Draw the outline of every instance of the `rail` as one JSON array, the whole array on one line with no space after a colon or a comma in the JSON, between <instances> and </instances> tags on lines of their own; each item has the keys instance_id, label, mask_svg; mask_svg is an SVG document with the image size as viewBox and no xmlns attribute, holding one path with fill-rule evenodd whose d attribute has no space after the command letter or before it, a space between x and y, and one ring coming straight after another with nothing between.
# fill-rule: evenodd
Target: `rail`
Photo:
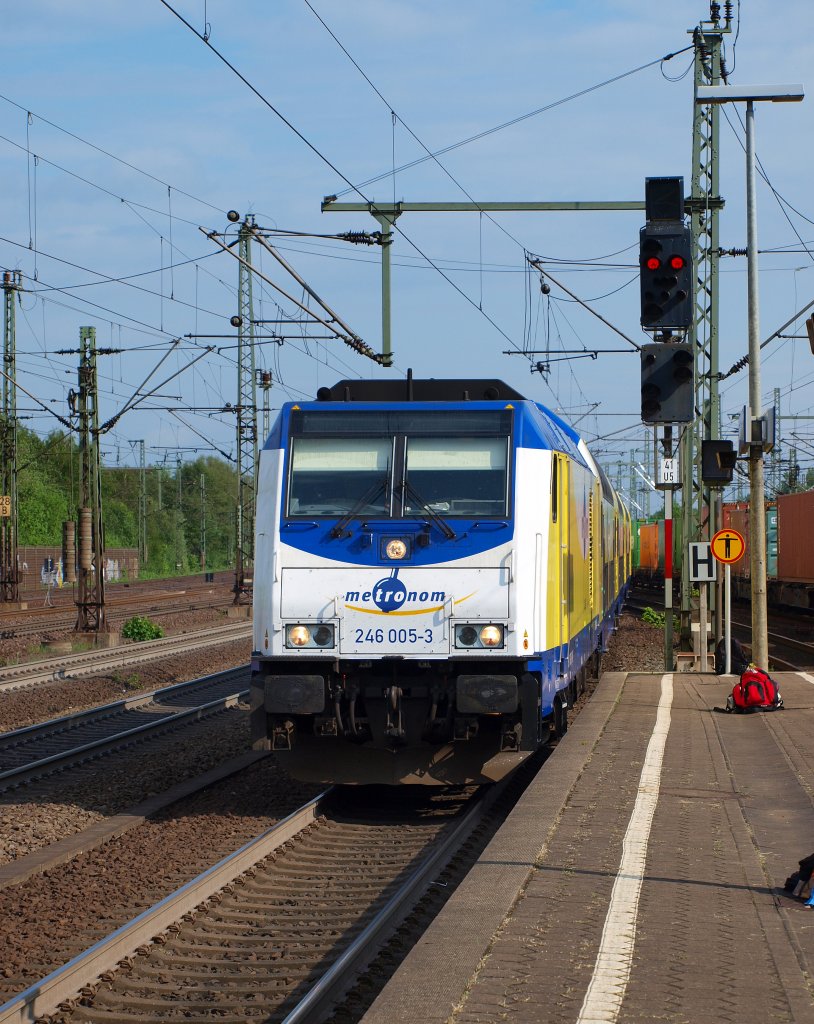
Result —
<instances>
[{"instance_id":1,"label":"rail","mask_svg":"<svg viewBox=\"0 0 814 1024\"><path fill-rule=\"evenodd\" d=\"M89 755L98 756L141 734L172 724L206 716L235 705L249 693L244 681L248 669L248 665L171 686L16 730L0 735L0 757L28 743L47 740L56 737L71 744L71 734L88 726L94 726L146 706L152 706L159 709L151 721L124 728L77 745L68 745L65 749L0 771L0 782L4 786L21 784L46 769L55 769L77 760L85 760ZM191 707L175 708L167 705L168 698L188 694L194 696L194 690L220 688L225 685L230 692ZM160 709L163 702L167 707L163 714Z\"/></svg>"},{"instance_id":2,"label":"rail","mask_svg":"<svg viewBox=\"0 0 814 1024\"><path fill-rule=\"evenodd\" d=\"M0 672L0 692L17 690L64 679L81 678L108 668L122 668L149 663L171 654L183 653L191 649L197 649L251 637L251 623L239 621L219 626L210 626L203 629L123 647L62 655L49 660L47 669L37 662L3 668Z\"/></svg>"},{"instance_id":3,"label":"rail","mask_svg":"<svg viewBox=\"0 0 814 1024\"><path fill-rule=\"evenodd\" d=\"M331 790L327 790L257 838L230 855L69 962L0 1007L0 1024L26 1024L56 1012L60 1005L75 998L80 989L93 982L102 974L114 970L120 960L133 955L138 949L223 888L265 857L272 853L315 820Z\"/></svg>"}]
</instances>

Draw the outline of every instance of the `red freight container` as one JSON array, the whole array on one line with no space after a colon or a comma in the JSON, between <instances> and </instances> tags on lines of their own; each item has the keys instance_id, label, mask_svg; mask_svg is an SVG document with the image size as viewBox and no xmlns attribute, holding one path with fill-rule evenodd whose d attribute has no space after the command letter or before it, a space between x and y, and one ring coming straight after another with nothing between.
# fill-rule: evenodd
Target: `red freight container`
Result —
<instances>
[{"instance_id":1,"label":"red freight container","mask_svg":"<svg viewBox=\"0 0 814 1024\"><path fill-rule=\"evenodd\" d=\"M722 507L722 528L729 528L735 530L743 536L746 543L745 553L739 561L732 564L731 570L733 575L745 577L750 577L749 514L749 506L747 502L737 502L733 503L725 503Z\"/></svg>"},{"instance_id":2,"label":"red freight container","mask_svg":"<svg viewBox=\"0 0 814 1024\"><path fill-rule=\"evenodd\" d=\"M778 495L777 500L778 522L778 579L795 582L814 583L814 490L794 494Z\"/></svg>"}]
</instances>

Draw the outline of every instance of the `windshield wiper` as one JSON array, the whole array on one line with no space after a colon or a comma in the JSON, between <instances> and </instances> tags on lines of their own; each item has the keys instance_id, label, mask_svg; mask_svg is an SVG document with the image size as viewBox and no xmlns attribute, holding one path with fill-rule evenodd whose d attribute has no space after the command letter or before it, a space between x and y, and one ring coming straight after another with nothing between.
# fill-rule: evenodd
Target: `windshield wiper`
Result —
<instances>
[{"instance_id":1,"label":"windshield wiper","mask_svg":"<svg viewBox=\"0 0 814 1024\"><path fill-rule=\"evenodd\" d=\"M374 500L385 487L389 478L389 467L382 478L374 482L371 486L337 522L330 531L330 536L334 538L340 538L345 534L345 530L348 525L362 510L367 505Z\"/></svg>"},{"instance_id":2,"label":"windshield wiper","mask_svg":"<svg viewBox=\"0 0 814 1024\"><path fill-rule=\"evenodd\" d=\"M409 498L418 504L430 520L448 539L455 539L457 535L448 523L419 495L415 489L406 479L400 486L403 498L405 497Z\"/></svg>"}]
</instances>

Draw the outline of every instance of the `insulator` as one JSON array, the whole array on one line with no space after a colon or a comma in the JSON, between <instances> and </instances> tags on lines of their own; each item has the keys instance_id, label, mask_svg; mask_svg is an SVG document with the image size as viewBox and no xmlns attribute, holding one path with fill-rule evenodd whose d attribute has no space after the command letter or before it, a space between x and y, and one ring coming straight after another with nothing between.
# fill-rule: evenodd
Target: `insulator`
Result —
<instances>
[{"instance_id":1,"label":"insulator","mask_svg":"<svg viewBox=\"0 0 814 1024\"><path fill-rule=\"evenodd\" d=\"M716 23L719 22L721 5L713 0L710 4L710 15L711 21Z\"/></svg>"},{"instance_id":2,"label":"insulator","mask_svg":"<svg viewBox=\"0 0 814 1024\"><path fill-rule=\"evenodd\" d=\"M733 4L732 0L725 0L724 8L725 14L725 19L727 23L731 22L733 15Z\"/></svg>"},{"instance_id":3,"label":"insulator","mask_svg":"<svg viewBox=\"0 0 814 1024\"><path fill-rule=\"evenodd\" d=\"M336 236L340 239L356 244L375 245L380 239L380 233L375 233L379 235L379 239L375 238L371 233L359 231L349 231Z\"/></svg>"}]
</instances>

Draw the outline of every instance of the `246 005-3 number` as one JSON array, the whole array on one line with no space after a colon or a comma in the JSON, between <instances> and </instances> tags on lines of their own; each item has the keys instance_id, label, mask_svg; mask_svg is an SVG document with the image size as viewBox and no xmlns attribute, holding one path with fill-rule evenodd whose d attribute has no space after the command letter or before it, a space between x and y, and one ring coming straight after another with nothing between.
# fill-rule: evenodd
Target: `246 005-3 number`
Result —
<instances>
[{"instance_id":1,"label":"246 005-3 number","mask_svg":"<svg viewBox=\"0 0 814 1024\"><path fill-rule=\"evenodd\" d=\"M411 628L391 628L387 629L381 628L364 630L358 627L355 631L355 642L359 644L364 643L381 644L386 642L392 644L414 644L420 642L431 643L433 639L433 631L429 627L422 630Z\"/></svg>"}]
</instances>

